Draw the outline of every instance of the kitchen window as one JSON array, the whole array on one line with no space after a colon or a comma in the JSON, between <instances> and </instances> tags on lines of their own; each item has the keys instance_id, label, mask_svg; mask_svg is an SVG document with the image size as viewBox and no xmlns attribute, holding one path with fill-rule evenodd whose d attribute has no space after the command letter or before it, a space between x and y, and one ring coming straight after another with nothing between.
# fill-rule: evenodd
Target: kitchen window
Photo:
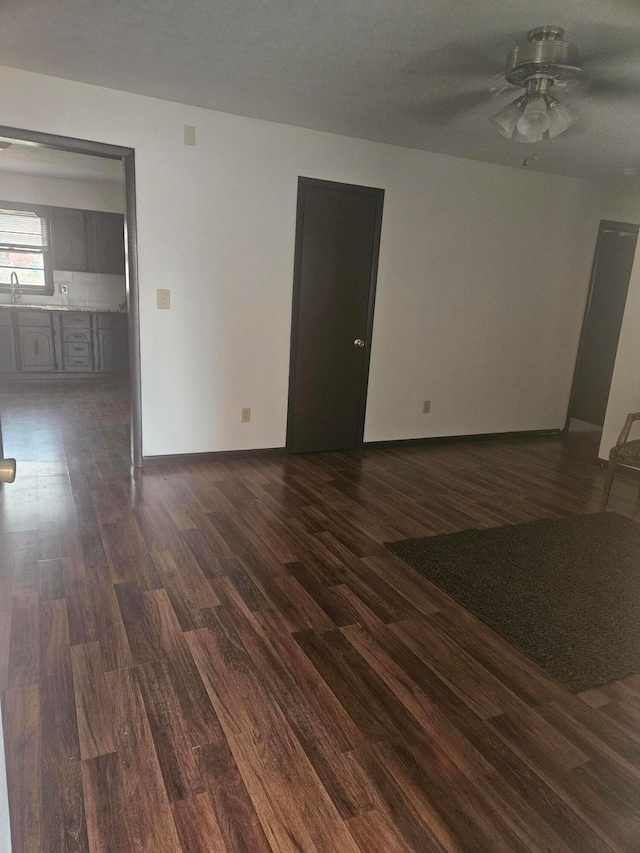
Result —
<instances>
[{"instance_id":1,"label":"kitchen window","mask_svg":"<svg viewBox=\"0 0 640 853\"><path fill-rule=\"evenodd\" d=\"M0 292L10 292L46 295L54 293L51 256L50 255L50 223L47 209L15 203L0 202Z\"/></svg>"}]
</instances>

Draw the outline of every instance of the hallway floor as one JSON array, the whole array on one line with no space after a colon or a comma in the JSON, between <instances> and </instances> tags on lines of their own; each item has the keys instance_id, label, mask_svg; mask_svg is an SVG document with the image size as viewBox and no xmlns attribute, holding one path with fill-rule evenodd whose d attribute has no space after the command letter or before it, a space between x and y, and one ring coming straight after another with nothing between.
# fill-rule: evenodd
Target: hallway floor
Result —
<instances>
[{"instance_id":1,"label":"hallway floor","mask_svg":"<svg viewBox=\"0 0 640 853\"><path fill-rule=\"evenodd\" d=\"M132 471L128 464L127 388L116 383L32 382L0 390L5 453L18 457L18 479L0 494L0 680L14 852L101 851L105 853L197 851L321 851L325 853L427 851L620 853L640 850L640 674L576 696L557 683L472 615L383 548L382 541L597 511L603 477L586 434L293 457L263 457L163 466ZM619 476L609 508L639 519L636 481Z\"/></svg>"}]
</instances>

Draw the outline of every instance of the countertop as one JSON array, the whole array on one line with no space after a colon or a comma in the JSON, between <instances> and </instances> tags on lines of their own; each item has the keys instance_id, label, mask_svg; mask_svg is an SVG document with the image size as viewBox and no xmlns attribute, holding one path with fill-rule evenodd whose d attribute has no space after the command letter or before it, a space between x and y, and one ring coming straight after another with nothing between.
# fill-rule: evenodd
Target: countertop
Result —
<instances>
[{"instance_id":1,"label":"countertop","mask_svg":"<svg viewBox=\"0 0 640 853\"><path fill-rule=\"evenodd\" d=\"M65 311L87 313L126 313L125 310L118 308L108 308L83 306L51 305L31 305L23 303L16 304L2 303L0 309L39 311Z\"/></svg>"}]
</instances>

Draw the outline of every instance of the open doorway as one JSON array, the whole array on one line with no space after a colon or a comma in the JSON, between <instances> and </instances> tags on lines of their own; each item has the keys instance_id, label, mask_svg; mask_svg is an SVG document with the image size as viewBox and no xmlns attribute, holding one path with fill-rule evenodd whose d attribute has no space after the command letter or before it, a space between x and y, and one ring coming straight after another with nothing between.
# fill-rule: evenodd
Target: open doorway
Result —
<instances>
[{"instance_id":1,"label":"open doorway","mask_svg":"<svg viewBox=\"0 0 640 853\"><path fill-rule=\"evenodd\" d=\"M590 284L574 374L567 419L567 429L573 433L580 433L592 451L588 455L597 456L608 400L639 230L638 225L603 220L600 225L593 262Z\"/></svg>"},{"instance_id":2,"label":"open doorway","mask_svg":"<svg viewBox=\"0 0 640 853\"><path fill-rule=\"evenodd\" d=\"M133 149L0 126L0 226L6 226L0 253L0 383L6 403L22 391L30 402L17 408L22 412L32 411L32 423L22 418L25 437L41 428L43 412L58 413L57 428L51 430L51 441L67 440L79 422L70 412L70 399L84 413L93 412L93 428L77 441L89 443L89 434L100 437L103 453L125 466L142 464L138 319L134 153ZM12 247L14 233L22 234Z\"/></svg>"}]
</instances>

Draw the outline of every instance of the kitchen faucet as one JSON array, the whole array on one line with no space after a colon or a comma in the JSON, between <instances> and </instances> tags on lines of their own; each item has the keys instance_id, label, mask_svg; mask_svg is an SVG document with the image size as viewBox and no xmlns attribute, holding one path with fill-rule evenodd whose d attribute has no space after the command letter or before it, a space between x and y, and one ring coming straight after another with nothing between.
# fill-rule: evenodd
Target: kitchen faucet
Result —
<instances>
[{"instance_id":1,"label":"kitchen faucet","mask_svg":"<svg viewBox=\"0 0 640 853\"><path fill-rule=\"evenodd\" d=\"M20 298L21 293L16 293L16 286L19 286L19 281L17 273L14 271L12 271L10 277L10 282L11 302L14 306L16 303L18 298Z\"/></svg>"}]
</instances>

